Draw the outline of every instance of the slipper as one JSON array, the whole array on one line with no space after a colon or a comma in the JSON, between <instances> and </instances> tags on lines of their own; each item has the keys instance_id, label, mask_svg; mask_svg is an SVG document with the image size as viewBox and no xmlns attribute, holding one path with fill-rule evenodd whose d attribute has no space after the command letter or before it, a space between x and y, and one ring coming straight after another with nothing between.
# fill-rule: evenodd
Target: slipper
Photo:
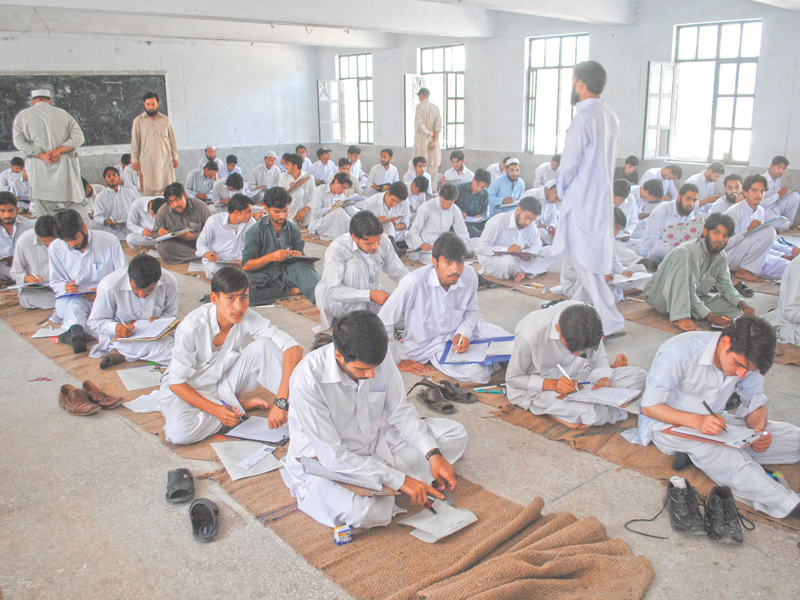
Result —
<instances>
[{"instance_id":1,"label":"slipper","mask_svg":"<svg viewBox=\"0 0 800 600\"><path fill-rule=\"evenodd\" d=\"M456 408L451 404L445 400L440 389L436 387L420 390L417 395L417 399L432 411L442 414L448 415L456 412Z\"/></svg>"},{"instance_id":2,"label":"slipper","mask_svg":"<svg viewBox=\"0 0 800 600\"><path fill-rule=\"evenodd\" d=\"M734 287L743 297L748 298L752 298L755 293L750 287L746 285L744 281L742 281L734 285Z\"/></svg>"},{"instance_id":3,"label":"slipper","mask_svg":"<svg viewBox=\"0 0 800 600\"><path fill-rule=\"evenodd\" d=\"M445 398L453 402L468 404L478 402L478 396L471 391L461 388L459 383L455 383L448 380L441 380L439 384L442 389Z\"/></svg>"},{"instance_id":4,"label":"slipper","mask_svg":"<svg viewBox=\"0 0 800 600\"><path fill-rule=\"evenodd\" d=\"M168 472L168 480L167 491L165 497L168 502L176 504L190 501L194 496L194 484L191 472L185 468L180 468Z\"/></svg>"},{"instance_id":5,"label":"slipper","mask_svg":"<svg viewBox=\"0 0 800 600\"><path fill-rule=\"evenodd\" d=\"M546 309L551 307L559 303L564 301L566 299L556 299L543 304L540 309Z\"/></svg>"},{"instance_id":6,"label":"slipper","mask_svg":"<svg viewBox=\"0 0 800 600\"><path fill-rule=\"evenodd\" d=\"M209 542L217 535L219 510L216 504L210 500L205 498L201 498L194 501L191 505L189 511L190 519L192 524L193 536L197 541Z\"/></svg>"},{"instance_id":7,"label":"slipper","mask_svg":"<svg viewBox=\"0 0 800 600\"><path fill-rule=\"evenodd\" d=\"M484 275L478 274L478 284L479 282L478 288L479 290L490 289L494 289L500 287L500 284L490 281L483 276Z\"/></svg>"},{"instance_id":8,"label":"slipper","mask_svg":"<svg viewBox=\"0 0 800 600\"><path fill-rule=\"evenodd\" d=\"M331 334L322 332L316 334L311 350L315 350L332 343L333 339Z\"/></svg>"}]
</instances>

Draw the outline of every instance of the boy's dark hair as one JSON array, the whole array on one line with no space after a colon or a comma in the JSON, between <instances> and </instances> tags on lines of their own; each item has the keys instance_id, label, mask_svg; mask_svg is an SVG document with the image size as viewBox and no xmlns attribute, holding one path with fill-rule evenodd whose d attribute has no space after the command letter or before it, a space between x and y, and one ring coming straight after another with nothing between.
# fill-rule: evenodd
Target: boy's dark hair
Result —
<instances>
[{"instance_id":1,"label":"boy's dark hair","mask_svg":"<svg viewBox=\"0 0 800 600\"><path fill-rule=\"evenodd\" d=\"M369 211L363 210L355 214L350 221L349 228L349 233L359 239L363 239L370 236L382 235L384 231L383 227L377 215Z\"/></svg>"},{"instance_id":2,"label":"boy's dark hair","mask_svg":"<svg viewBox=\"0 0 800 600\"><path fill-rule=\"evenodd\" d=\"M347 153L349 154L353 154L360 155L362 151L360 147L356 145L350 145L348 148Z\"/></svg>"},{"instance_id":3,"label":"boy's dark hair","mask_svg":"<svg viewBox=\"0 0 800 600\"><path fill-rule=\"evenodd\" d=\"M652 179L643 183L641 187L653 196L657 198L662 198L664 195L664 189L663 185L661 181L657 179Z\"/></svg>"},{"instance_id":4,"label":"boy's dark hair","mask_svg":"<svg viewBox=\"0 0 800 600\"><path fill-rule=\"evenodd\" d=\"M148 202L148 206L149 210L152 210L153 214L157 214L161 207L167 203L163 195L155 198Z\"/></svg>"},{"instance_id":5,"label":"boy's dark hair","mask_svg":"<svg viewBox=\"0 0 800 600\"><path fill-rule=\"evenodd\" d=\"M112 166L107 166L104 170L102 175L104 180L106 175L109 172L115 172L119 177L119 171L116 167Z\"/></svg>"},{"instance_id":6,"label":"boy's dark hair","mask_svg":"<svg viewBox=\"0 0 800 600\"><path fill-rule=\"evenodd\" d=\"M775 332L772 326L762 318L749 315L742 315L736 319L721 332L720 339L727 336L731 342L731 351L746 358L748 362L752 362L760 373L764 376L772 366L776 353L777 341Z\"/></svg>"},{"instance_id":7,"label":"boy's dark hair","mask_svg":"<svg viewBox=\"0 0 800 600\"><path fill-rule=\"evenodd\" d=\"M24 167L25 163L23 158L19 157L13 157L10 162L11 166L13 166Z\"/></svg>"},{"instance_id":8,"label":"boy's dark hair","mask_svg":"<svg viewBox=\"0 0 800 600\"><path fill-rule=\"evenodd\" d=\"M281 187L277 186L267 190L264 195L264 205L268 208L276 208L281 209L286 207L291 203L292 199L288 191Z\"/></svg>"},{"instance_id":9,"label":"boy's dark hair","mask_svg":"<svg viewBox=\"0 0 800 600\"><path fill-rule=\"evenodd\" d=\"M722 225L727 229L730 238L735 234L735 223L732 217L724 213L711 213L706 219L703 226L703 230L710 231L714 230L717 226Z\"/></svg>"},{"instance_id":10,"label":"boy's dark hair","mask_svg":"<svg viewBox=\"0 0 800 600\"><path fill-rule=\"evenodd\" d=\"M719 161L714 161L708 165L707 169L711 169L713 175L715 173L721 174L725 174L725 167L723 163Z\"/></svg>"},{"instance_id":11,"label":"boy's dark hair","mask_svg":"<svg viewBox=\"0 0 800 600\"><path fill-rule=\"evenodd\" d=\"M736 180L740 182L743 182L743 178L740 174L736 173L731 173L724 178L723 184L726 185L729 181L733 181Z\"/></svg>"},{"instance_id":12,"label":"boy's dark hair","mask_svg":"<svg viewBox=\"0 0 800 600\"><path fill-rule=\"evenodd\" d=\"M414 178L412 182L414 183L417 188L419 193L423 193L427 192L429 186L429 182L426 177L421 175Z\"/></svg>"},{"instance_id":13,"label":"boy's dark hair","mask_svg":"<svg viewBox=\"0 0 800 600\"><path fill-rule=\"evenodd\" d=\"M140 254L131 259L128 268L128 275L136 287L141 290L159 281L162 274L162 269L160 263L155 257L145 254Z\"/></svg>"},{"instance_id":14,"label":"boy's dark hair","mask_svg":"<svg viewBox=\"0 0 800 600\"><path fill-rule=\"evenodd\" d=\"M348 158L346 157L342 157L344 158L340 158L337 162L337 164L340 169L345 166L350 165L352 165L352 161Z\"/></svg>"},{"instance_id":15,"label":"boy's dark hair","mask_svg":"<svg viewBox=\"0 0 800 600\"><path fill-rule=\"evenodd\" d=\"M307 150L306 146L305 146L301 144L297 145L295 149L295 153L302 149L303 150Z\"/></svg>"},{"instance_id":16,"label":"boy's dark hair","mask_svg":"<svg viewBox=\"0 0 800 600\"><path fill-rule=\"evenodd\" d=\"M152 98L156 99L156 101L160 103L160 99L158 94L154 91L147 91L143 96L143 102L147 100Z\"/></svg>"},{"instance_id":17,"label":"boy's dark hair","mask_svg":"<svg viewBox=\"0 0 800 600\"><path fill-rule=\"evenodd\" d=\"M763 175L757 174L751 174L744 179L742 186L742 190L747 193L754 183L761 183L764 187L765 192L768 188L768 183L766 179Z\"/></svg>"},{"instance_id":18,"label":"boy's dark hair","mask_svg":"<svg viewBox=\"0 0 800 600\"><path fill-rule=\"evenodd\" d=\"M461 150L455 150L451 152L450 157L451 160L455 159L457 160L464 161L465 159L465 155L463 151Z\"/></svg>"},{"instance_id":19,"label":"boy's dark hair","mask_svg":"<svg viewBox=\"0 0 800 600\"><path fill-rule=\"evenodd\" d=\"M626 227L627 223L627 218L624 212L618 207L614 207L614 225L622 230Z\"/></svg>"},{"instance_id":20,"label":"boy's dark hair","mask_svg":"<svg viewBox=\"0 0 800 600\"><path fill-rule=\"evenodd\" d=\"M441 188L439 192L439 196L449 201L455 201L458 197L458 190L456 185L450 182L446 182Z\"/></svg>"},{"instance_id":21,"label":"boy's dark hair","mask_svg":"<svg viewBox=\"0 0 800 600\"><path fill-rule=\"evenodd\" d=\"M123 166L127 166L128 165L132 162L131 155L130 153L124 153L121 157L120 162Z\"/></svg>"},{"instance_id":22,"label":"boy's dark hair","mask_svg":"<svg viewBox=\"0 0 800 600\"><path fill-rule=\"evenodd\" d=\"M629 155L625 160L625 164L628 164L634 166L638 166L639 162L639 160L637 156L633 155Z\"/></svg>"},{"instance_id":23,"label":"boy's dark hair","mask_svg":"<svg viewBox=\"0 0 800 600\"><path fill-rule=\"evenodd\" d=\"M81 232L84 225L81 215L75 209L65 209L63 210L58 210L55 215L55 229L57 237L65 241L71 241L76 239L79 232Z\"/></svg>"},{"instance_id":24,"label":"boy's dark hair","mask_svg":"<svg viewBox=\"0 0 800 600\"><path fill-rule=\"evenodd\" d=\"M788 159L784 156L778 155L773 158L771 162L771 166L774 166L782 164L786 165L788 167L789 163Z\"/></svg>"},{"instance_id":25,"label":"boy's dark hair","mask_svg":"<svg viewBox=\"0 0 800 600\"><path fill-rule=\"evenodd\" d=\"M217 162L215 161L208 161L204 166L204 168L210 170L214 171L218 171L219 170L219 166Z\"/></svg>"},{"instance_id":26,"label":"boy's dark hair","mask_svg":"<svg viewBox=\"0 0 800 600\"><path fill-rule=\"evenodd\" d=\"M397 197L401 201L408 199L408 188L402 181L398 181L391 184L388 190L389 195Z\"/></svg>"},{"instance_id":27,"label":"boy's dark hair","mask_svg":"<svg viewBox=\"0 0 800 600\"><path fill-rule=\"evenodd\" d=\"M418 156L413 158L412 163L413 166L417 166L418 164L422 163L427 165L427 161L426 157Z\"/></svg>"},{"instance_id":28,"label":"boy's dark hair","mask_svg":"<svg viewBox=\"0 0 800 600\"><path fill-rule=\"evenodd\" d=\"M165 200L169 200L169 198L178 198L182 197L185 193L185 188L180 182L174 182L168 185L167 185L164 191L164 196Z\"/></svg>"},{"instance_id":29,"label":"boy's dark hair","mask_svg":"<svg viewBox=\"0 0 800 600\"><path fill-rule=\"evenodd\" d=\"M238 173L232 173L226 178L225 185L236 190L242 190L244 187L244 181L242 176Z\"/></svg>"},{"instance_id":30,"label":"boy's dark hair","mask_svg":"<svg viewBox=\"0 0 800 600\"><path fill-rule=\"evenodd\" d=\"M333 177L332 182L338 182L336 183L347 185L348 187L352 187L352 180L349 174L341 172L337 172Z\"/></svg>"},{"instance_id":31,"label":"boy's dark hair","mask_svg":"<svg viewBox=\"0 0 800 600\"><path fill-rule=\"evenodd\" d=\"M551 161L554 162L558 163L560 166L561 158L561 154L557 153L551 157Z\"/></svg>"},{"instance_id":32,"label":"boy's dark hair","mask_svg":"<svg viewBox=\"0 0 800 600\"><path fill-rule=\"evenodd\" d=\"M670 170L672 174L676 176L679 180L683 175L682 167L676 164L668 164L663 168Z\"/></svg>"},{"instance_id":33,"label":"boy's dark hair","mask_svg":"<svg viewBox=\"0 0 800 600\"><path fill-rule=\"evenodd\" d=\"M384 148L379 152L382 153L387 153L390 158L393 157L393 150L390 148Z\"/></svg>"},{"instance_id":34,"label":"boy's dark hair","mask_svg":"<svg viewBox=\"0 0 800 600\"><path fill-rule=\"evenodd\" d=\"M227 204L227 212L232 213L236 211L240 211L245 210L253 204L252 198L242 193L235 193L229 200Z\"/></svg>"},{"instance_id":35,"label":"boy's dark hair","mask_svg":"<svg viewBox=\"0 0 800 600\"><path fill-rule=\"evenodd\" d=\"M55 226L55 218L50 215L45 215L38 218L34 225L34 231L37 237L42 238L52 238L57 237Z\"/></svg>"},{"instance_id":36,"label":"boy's dark hair","mask_svg":"<svg viewBox=\"0 0 800 600\"><path fill-rule=\"evenodd\" d=\"M284 163L290 163L294 165L298 168L302 169L303 159L300 155L296 154L290 154L284 158Z\"/></svg>"},{"instance_id":37,"label":"boy's dark hair","mask_svg":"<svg viewBox=\"0 0 800 600\"><path fill-rule=\"evenodd\" d=\"M618 179L613 182L613 196L618 197L626 198L630 193L631 186L630 182L624 179Z\"/></svg>"},{"instance_id":38,"label":"boy's dark hair","mask_svg":"<svg viewBox=\"0 0 800 600\"><path fill-rule=\"evenodd\" d=\"M582 303L570 306L560 314L558 323L561 335L565 340L568 350L572 353L587 350L594 350L598 348L603 336L602 322L595 308L590 305Z\"/></svg>"},{"instance_id":39,"label":"boy's dark hair","mask_svg":"<svg viewBox=\"0 0 800 600\"><path fill-rule=\"evenodd\" d=\"M12 205L15 207L19 206L15 195L8 191L4 191L0 193L0 205Z\"/></svg>"},{"instance_id":40,"label":"boy's dark hair","mask_svg":"<svg viewBox=\"0 0 800 600\"><path fill-rule=\"evenodd\" d=\"M465 244L454 232L444 232L434 243L432 247L432 257L438 260L442 257L451 262L462 262L466 259L468 252Z\"/></svg>"},{"instance_id":41,"label":"boy's dark hair","mask_svg":"<svg viewBox=\"0 0 800 600\"><path fill-rule=\"evenodd\" d=\"M234 266L227 265L220 269L213 277L211 283L211 292L218 294L229 294L242 291L246 291L250 288L250 283L249 279L244 271Z\"/></svg>"},{"instance_id":42,"label":"boy's dark hair","mask_svg":"<svg viewBox=\"0 0 800 600\"><path fill-rule=\"evenodd\" d=\"M238 164L238 158L236 155L230 154L232 155L227 155L226 160L226 165L229 164Z\"/></svg>"},{"instance_id":43,"label":"boy's dark hair","mask_svg":"<svg viewBox=\"0 0 800 600\"><path fill-rule=\"evenodd\" d=\"M492 175L486 170L482 168L478 168L474 174L474 178L476 181L486 183L487 185L491 184Z\"/></svg>"},{"instance_id":44,"label":"boy's dark hair","mask_svg":"<svg viewBox=\"0 0 800 600\"><path fill-rule=\"evenodd\" d=\"M695 184L689 183L684 183L678 192L680 197L683 197L686 193L691 192L696 192L699 196L699 188Z\"/></svg>"},{"instance_id":45,"label":"boy's dark hair","mask_svg":"<svg viewBox=\"0 0 800 600\"><path fill-rule=\"evenodd\" d=\"M540 200L532 196L528 196L521 199L519 203L519 206L522 212L523 211L529 212L538 217L542 212L542 208Z\"/></svg>"},{"instance_id":46,"label":"boy's dark hair","mask_svg":"<svg viewBox=\"0 0 800 600\"><path fill-rule=\"evenodd\" d=\"M341 355L346 364L356 361L371 366L380 365L385 359L388 349L388 337L383 322L375 313L367 310L358 310L349 313L340 319L337 319L333 329L333 342L335 350Z\"/></svg>"}]
</instances>

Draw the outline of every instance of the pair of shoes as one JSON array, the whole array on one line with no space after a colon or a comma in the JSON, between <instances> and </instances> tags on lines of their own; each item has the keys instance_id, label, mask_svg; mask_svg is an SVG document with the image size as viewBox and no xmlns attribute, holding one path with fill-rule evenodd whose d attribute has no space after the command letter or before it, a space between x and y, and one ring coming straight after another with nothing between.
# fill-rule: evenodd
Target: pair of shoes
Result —
<instances>
[{"instance_id":1,"label":"pair of shoes","mask_svg":"<svg viewBox=\"0 0 800 600\"><path fill-rule=\"evenodd\" d=\"M82 326L75 324L70 327L68 331L58 336L59 343L71 346L74 354L79 354L87 351L89 342L93 341L95 338L86 333Z\"/></svg>"},{"instance_id":2,"label":"pair of shoes","mask_svg":"<svg viewBox=\"0 0 800 600\"><path fill-rule=\"evenodd\" d=\"M217 535L218 526L219 509L213 501L205 498L198 498L192 502L189 508L189 513L193 536L197 540L203 542L209 542ZM192 474L187 468L180 468L168 472L167 491L165 497L168 502L175 504L188 502L194 498L195 488Z\"/></svg>"},{"instance_id":3,"label":"pair of shoes","mask_svg":"<svg viewBox=\"0 0 800 600\"><path fill-rule=\"evenodd\" d=\"M676 531L693 535L708 535L712 540L724 543L744 543L741 527L745 520L739 513L729 486L717 486L713 488L704 506L705 514L701 515L699 507L699 496L689 482L680 477L672 477L668 483L666 503L672 528ZM746 530L754 527L750 522L751 528L745 524Z\"/></svg>"},{"instance_id":4,"label":"pair of shoes","mask_svg":"<svg viewBox=\"0 0 800 600\"><path fill-rule=\"evenodd\" d=\"M494 289L500 287L500 284L491 281L487 279L482 275L478 273L478 290L490 289Z\"/></svg>"},{"instance_id":5,"label":"pair of shoes","mask_svg":"<svg viewBox=\"0 0 800 600\"><path fill-rule=\"evenodd\" d=\"M97 385L90 381L87 380L83 382L83 389L90 401L94 403L104 410L111 410L120 406L125 400L121 397L114 397L110 396L101 390Z\"/></svg>"},{"instance_id":6,"label":"pair of shoes","mask_svg":"<svg viewBox=\"0 0 800 600\"><path fill-rule=\"evenodd\" d=\"M87 416L99 412L102 408L90 400L87 393L83 389L78 389L71 385L66 384L61 386L59 397L59 406L67 411L71 414L78 416Z\"/></svg>"}]
</instances>

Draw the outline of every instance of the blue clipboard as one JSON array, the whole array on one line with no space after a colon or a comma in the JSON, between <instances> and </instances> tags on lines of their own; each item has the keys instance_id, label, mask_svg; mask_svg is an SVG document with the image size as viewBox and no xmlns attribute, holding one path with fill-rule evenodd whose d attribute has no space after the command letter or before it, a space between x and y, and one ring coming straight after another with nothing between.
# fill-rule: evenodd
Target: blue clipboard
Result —
<instances>
[{"instance_id":1,"label":"blue clipboard","mask_svg":"<svg viewBox=\"0 0 800 600\"><path fill-rule=\"evenodd\" d=\"M446 344L439 360L440 364L480 364L487 366L496 362L510 361L511 355L488 355L484 361L452 362L448 360L452 346L452 340L449 340ZM475 345L486 344L496 341L512 341L516 337L512 335L480 340L475 340L470 342L470 347Z\"/></svg>"}]
</instances>

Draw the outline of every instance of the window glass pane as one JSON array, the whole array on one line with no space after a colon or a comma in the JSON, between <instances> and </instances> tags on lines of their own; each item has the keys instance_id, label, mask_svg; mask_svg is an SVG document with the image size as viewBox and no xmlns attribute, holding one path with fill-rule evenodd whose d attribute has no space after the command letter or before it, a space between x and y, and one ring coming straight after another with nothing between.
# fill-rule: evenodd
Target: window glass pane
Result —
<instances>
[{"instance_id":1,"label":"window glass pane","mask_svg":"<svg viewBox=\"0 0 800 600\"><path fill-rule=\"evenodd\" d=\"M357 57L358 69L358 77L367 77L366 56L362 54Z\"/></svg>"},{"instance_id":2,"label":"window glass pane","mask_svg":"<svg viewBox=\"0 0 800 600\"><path fill-rule=\"evenodd\" d=\"M370 123L374 121L373 112L373 106L374 106L373 102L368 102L368 108L367 119Z\"/></svg>"},{"instance_id":3,"label":"window glass pane","mask_svg":"<svg viewBox=\"0 0 800 600\"><path fill-rule=\"evenodd\" d=\"M357 83L359 84L358 90L359 100L367 100L368 97L367 92L367 80L361 80Z\"/></svg>"},{"instance_id":4,"label":"window glass pane","mask_svg":"<svg viewBox=\"0 0 800 600\"><path fill-rule=\"evenodd\" d=\"M357 55L351 55L348 57L349 65L348 69L350 77L357 77L358 70L357 63Z\"/></svg>"},{"instance_id":5,"label":"window glass pane","mask_svg":"<svg viewBox=\"0 0 800 600\"><path fill-rule=\"evenodd\" d=\"M433 54L431 50L422 50L421 55L422 68L421 71L423 73L428 73L432 72L433 68L432 56Z\"/></svg>"},{"instance_id":6,"label":"window glass pane","mask_svg":"<svg viewBox=\"0 0 800 600\"><path fill-rule=\"evenodd\" d=\"M749 161L749 156L751 141L751 130L736 130L733 135L732 154L732 160L739 162L745 162Z\"/></svg>"},{"instance_id":7,"label":"window glass pane","mask_svg":"<svg viewBox=\"0 0 800 600\"><path fill-rule=\"evenodd\" d=\"M455 118L456 104L455 100L447 100L447 107L446 122L450 123L454 122Z\"/></svg>"},{"instance_id":8,"label":"window glass pane","mask_svg":"<svg viewBox=\"0 0 800 600\"><path fill-rule=\"evenodd\" d=\"M456 89L456 93L457 97L462 98L464 97L464 86L465 76L462 74L458 74L456 77L457 84Z\"/></svg>"},{"instance_id":9,"label":"window glass pane","mask_svg":"<svg viewBox=\"0 0 800 600\"><path fill-rule=\"evenodd\" d=\"M735 93L736 85L736 80L737 64L720 64L719 73L719 78L718 93L724 95L731 95Z\"/></svg>"},{"instance_id":10,"label":"window glass pane","mask_svg":"<svg viewBox=\"0 0 800 600\"><path fill-rule=\"evenodd\" d=\"M367 90L368 94L367 95L367 99L371 101L373 100L373 83L371 78L367 82Z\"/></svg>"},{"instance_id":11,"label":"window glass pane","mask_svg":"<svg viewBox=\"0 0 800 600\"><path fill-rule=\"evenodd\" d=\"M461 124L456 126L456 147L463 148L465 144L464 143L464 126L465 125Z\"/></svg>"},{"instance_id":12,"label":"window glass pane","mask_svg":"<svg viewBox=\"0 0 800 600\"><path fill-rule=\"evenodd\" d=\"M576 38L572 36L562 38L561 51L561 66L571 66L575 64L576 46Z\"/></svg>"},{"instance_id":13,"label":"window glass pane","mask_svg":"<svg viewBox=\"0 0 800 600\"><path fill-rule=\"evenodd\" d=\"M734 97L720 97L717 102L717 110L715 123L716 127L732 127L733 123Z\"/></svg>"},{"instance_id":14,"label":"window glass pane","mask_svg":"<svg viewBox=\"0 0 800 600\"><path fill-rule=\"evenodd\" d=\"M740 97L736 100L735 123L735 127L748 129L752 127L753 97Z\"/></svg>"},{"instance_id":15,"label":"window glass pane","mask_svg":"<svg viewBox=\"0 0 800 600\"><path fill-rule=\"evenodd\" d=\"M339 78L345 79L349 77L348 65L348 61L347 57L340 57L339 64Z\"/></svg>"},{"instance_id":16,"label":"window glass pane","mask_svg":"<svg viewBox=\"0 0 800 600\"><path fill-rule=\"evenodd\" d=\"M368 127L368 138L367 142L369 143L373 143L373 127L374 127L372 123L370 123Z\"/></svg>"},{"instance_id":17,"label":"window glass pane","mask_svg":"<svg viewBox=\"0 0 800 600\"><path fill-rule=\"evenodd\" d=\"M671 95L673 89L674 67L673 65L664 65L661 72L661 94Z\"/></svg>"},{"instance_id":18,"label":"window glass pane","mask_svg":"<svg viewBox=\"0 0 800 600\"><path fill-rule=\"evenodd\" d=\"M671 125L671 115L672 101L671 97L661 97L661 104L659 114L659 126L663 128L669 128Z\"/></svg>"},{"instance_id":19,"label":"window glass pane","mask_svg":"<svg viewBox=\"0 0 800 600\"><path fill-rule=\"evenodd\" d=\"M536 113L533 152L544 154L555 152L557 132L557 109L558 99L557 95L558 77L558 71L554 69L544 69L537 72L536 91L536 102L535 109Z\"/></svg>"},{"instance_id":20,"label":"window glass pane","mask_svg":"<svg viewBox=\"0 0 800 600\"><path fill-rule=\"evenodd\" d=\"M741 63L739 67L739 76L737 89L737 93L742 94L754 94L755 92L757 65L756 63Z\"/></svg>"},{"instance_id":21,"label":"window glass pane","mask_svg":"<svg viewBox=\"0 0 800 600\"><path fill-rule=\"evenodd\" d=\"M433 72L443 72L444 63L443 59L444 53L443 48L433 48Z\"/></svg>"},{"instance_id":22,"label":"window glass pane","mask_svg":"<svg viewBox=\"0 0 800 600\"><path fill-rule=\"evenodd\" d=\"M463 45L453 47L453 70L458 71L465 71L465 49Z\"/></svg>"},{"instance_id":23,"label":"window glass pane","mask_svg":"<svg viewBox=\"0 0 800 600\"><path fill-rule=\"evenodd\" d=\"M455 97L457 88L456 83L456 75L453 73L447 73L447 93L448 97Z\"/></svg>"},{"instance_id":24,"label":"window glass pane","mask_svg":"<svg viewBox=\"0 0 800 600\"><path fill-rule=\"evenodd\" d=\"M362 123L360 126L359 138L360 136L359 142L364 143L366 143L366 141L368 134L368 126L366 123Z\"/></svg>"},{"instance_id":25,"label":"window glass pane","mask_svg":"<svg viewBox=\"0 0 800 600\"><path fill-rule=\"evenodd\" d=\"M451 148L455 147L456 141L456 128L452 126L447 128L447 148Z\"/></svg>"},{"instance_id":26,"label":"window glass pane","mask_svg":"<svg viewBox=\"0 0 800 600\"><path fill-rule=\"evenodd\" d=\"M654 127L656 126L658 122L659 108L660 100L658 96L651 96L649 99L649 103L647 111L647 126Z\"/></svg>"},{"instance_id":27,"label":"window glass pane","mask_svg":"<svg viewBox=\"0 0 800 600\"><path fill-rule=\"evenodd\" d=\"M372 54L367 54L366 62L367 64L367 77L372 77L373 73L372 72Z\"/></svg>"},{"instance_id":28,"label":"window glass pane","mask_svg":"<svg viewBox=\"0 0 800 600\"><path fill-rule=\"evenodd\" d=\"M547 67L551 67L558 66L560 57L560 38L546 38L546 59L545 63Z\"/></svg>"},{"instance_id":29,"label":"window glass pane","mask_svg":"<svg viewBox=\"0 0 800 600\"><path fill-rule=\"evenodd\" d=\"M654 157L655 155L657 133L655 129L647 129L647 135L645 153L647 157Z\"/></svg>"},{"instance_id":30,"label":"window glass pane","mask_svg":"<svg viewBox=\"0 0 800 600\"><path fill-rule=\"evenodd\" d=\"M571 109L570 98L572 86L572 78L573 68L563 68L560 74L560 87L559 110L557 138L556 143L557 147L556 150L563 148L566 132L572 120L573 113Z\"/></svg>"},{"instance_id":31,"label":"window glass pane","mask_svg":"<svg viewBox=\"0 0 800 600\"><path fill-rule=\"evenodd\" d=\"M446 47L448 48L444 48L444 71L453 71L453 52L451 47Z\"/></svg>"},{"instance_id":32,"label":"window glass pane","mask_svg":"<svg viewBox=\"0 0 800 600\"><path fill-rule=\"evenodd\" d=\"M583 35L578 38L577 43L577 54L576 63L588 60L589 54L589 35Z\"/></svg>"},{"instance_id":33,"label":"window glass pane","mask_svg":"<svg viewBox=\"0 0 800 600\"><path fill-rule=\"evenodd\" d=\"M761 22L752 22L743 24L741 46L741 57L758 57L760 54L760 47L762 26Z\"/></svg>"},{"instance_id":34,"label":"window glass pane","mask_svg":"<svg viewBox=\"0 0 800 600\"><path fill-rule=\"evenodd\" d=\"M465 108L465 104L464 100L456 100L456 116L455 121L463 123L465 121L464 114Z\"/></svg>"},{"instance_id":35,"label":"window glass pane","mask_svg":"<svg viewBox=\"0 0 800 600\"><path fill-rule=\"evenodd\" d=\"M697 41L698 31L698 27L683 27L679 29L678 40L678 53L677 60L692 60L696 58Z\"/></svg>"},{"instance_id":36,"label":"window glass pane","mask_svg":"<svg viewBox=\"0 0 800 600\"><path fill-rule=\"evenodd\" d=\"M661 74L662 66L657 64L651 66L650 71L650 75L649 94L658 94L660 89Z\"/></svg>"},{"instance_id":37,"label":"window glass pane","mask_svg":"<svg viewBox=\"0 0 800 600\"><path fill-rule=\"evenodd\" d=\"M672 158L679 159L705 161L708 157L712 124L712 111L715 65L715 61L702 61L700 62L682 63L677 71L678 89L686 92L678 96L675 107L675 124L671 147Z\"/></svg>"},{"instance_id":38,"label":"window glass pane","mask_svg":"<svg viewBox=\"0 0 800 600\"><path fill-rule=\"evenodd\" d=\"M741 25L737 23L724 24L721 28L720 47L719 58L734 58L739 56L739 48Z\"/></svg>"},{"instance_id":39,"label":"window glass pane","mask_svg":"<svg viewBox=\"0 0 800 600\"><path fill-rule=\"evenodd\" d=\"M730 152L731 132L730 130L716 130L714 136L714 143L712 157L715 160L724 160L728 158L726 155Z\"/></svg>"},{"instance_id":40,"label":"window glass pane","mask_svg":"<svg viewBox=\"0 0 800 600\"><path fill-rule=\"evenodd\" d=\"M712 25L699 28L698 55L698 59L711 59L716 58L717 52L717 41L718 25Z\"/></svg>"},{"instance_id":41,"label":"window glass pane","mask_svg":"<svg viewBox=\"0 0 800 600\"><path fill-rule=\"evenodd\" d=\"M544 59L545 47L545 39L535 39L531 40L530 51L530 68L536 68L543 67L545 63Z\"/></svg>"}]
</instances>

